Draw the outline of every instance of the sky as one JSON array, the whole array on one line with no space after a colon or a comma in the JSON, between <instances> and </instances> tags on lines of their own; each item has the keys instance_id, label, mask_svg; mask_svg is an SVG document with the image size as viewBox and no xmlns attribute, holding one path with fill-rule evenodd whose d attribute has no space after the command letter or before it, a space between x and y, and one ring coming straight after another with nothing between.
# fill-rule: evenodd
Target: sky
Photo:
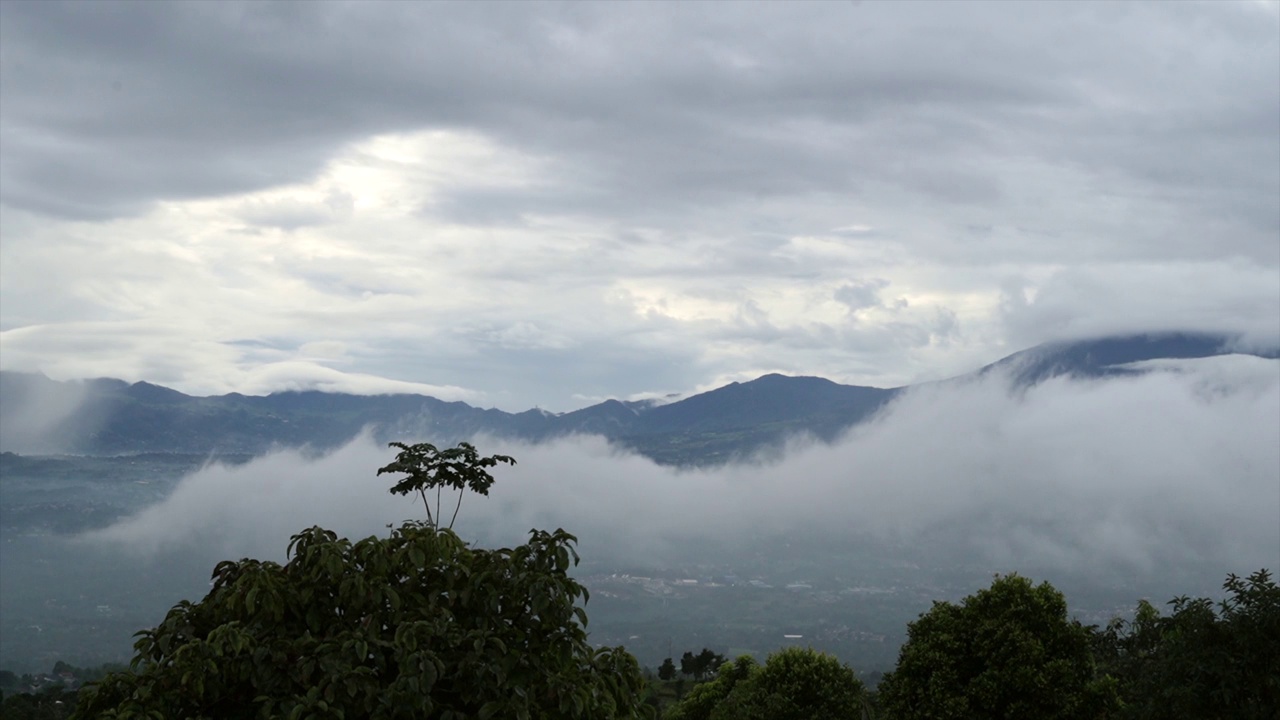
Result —
<instances>
[{"instance_id":1,"label":"sky","mask_svg":"<svg viewBox=\"0 0 1280 720\"><path fill-rule=\"evenodd\" d=\"M957 375L1041 341L1180 328L1280 337L1280 2L1193 3L265 3L0 2L0 370L40 371L58 379L106 376L162 384L196 395L308 388L367 393L414 391L509 410L571 410L609 397L638 398L704 390L774 371L886 387Z\"/></svg>"}]
</instances>

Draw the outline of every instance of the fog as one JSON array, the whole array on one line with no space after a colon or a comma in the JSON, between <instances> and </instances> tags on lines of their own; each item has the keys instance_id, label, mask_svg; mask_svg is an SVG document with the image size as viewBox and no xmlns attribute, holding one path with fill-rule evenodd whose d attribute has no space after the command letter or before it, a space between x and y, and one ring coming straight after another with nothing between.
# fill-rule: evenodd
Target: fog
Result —
<instances>
[{"instance_id":1,"label":"fog","mask_svg":"<svg viewBox=\"0 0 1280 720\"><path fill-rule=\"evenodd\" d=\"M0 450L25 454L50 454L64 451L57 428L74 415L79 414L78 420L83 423L92 421L83 414L89 411L85 402L87 391L84 382L46 382L16 383L11 391L6 388L5 401L0 407Z\"/></svg>"},{"instance_id":2,"label":"fog","mask_svg":"<svg viewBox=\"0 0 1280 720\"><path fill-rule=\"evenodd\" d=\"M878 417L831 445L795 438L780 458L741 462L710 470L679 470L657 465L593 437L575 437L535 446L482 437L475 442L482 453L513 454L516 467L499 466L490 497L465 497L456 527L462 537L488 545L519 543L529 529L563 527L579 536L583 557L593 560L676 562L692 547L731 549L762 540L820 536L823 542L877 542L883 547L930 548L1007 571L1037 568L1083 573L1192 574L1220 580L1227 573L1280 567L1280 361L1236 355L1197 360L1148 363L1144 375L1088 381L1058 378L1027 389L1013 388L1003 374L914 388ZM388 494L392 479L374 475L394 454L365 436L322 458L284 451L232 469L214 463L184 479L164 502L81 540L149 554L199 548L214 554L282 559L290 534L316 523L352 537L386 533L388 524L425 516L420 502Z\"/></svg>"}]
</instances>

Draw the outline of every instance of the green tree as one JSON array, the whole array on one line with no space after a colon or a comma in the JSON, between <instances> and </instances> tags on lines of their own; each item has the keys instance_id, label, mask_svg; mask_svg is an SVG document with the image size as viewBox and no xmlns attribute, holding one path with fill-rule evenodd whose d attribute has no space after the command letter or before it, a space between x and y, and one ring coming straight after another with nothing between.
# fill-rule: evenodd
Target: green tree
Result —
<instances>
[{"instance_id":1,"label":"green tree","mask_svg":"<svg viewBox=\"0 0 1280 720\"><path fill-rule=\"evenodd\" d=\"M726 661L725 656L714 652L707 648L703 648L696 658L696 667L699 672L698 677L702 679L710 676L714 676L718 670Z\"/></svg>"},{"instance_id":2,"label":"green tree","mask_svg":"<svg viewBox=\"0 0 1280 720\"><path fill-rule=\"evenodd\" d=\"M370 537L355 543L317 527L293 536L288 564L245 560L218 564L212 590L200 603L179 602L157 628L140 632L132 669L87 687L80 700L83 718L142 718L158 712L165 717L202 718L624 718L642 715L645 684L635 659L620 648L593 650L587 641L585 612L575 604L588 593L566 573L578 559L571 534L533 531L529 543L512 549L487 550L471 548L451 531L408 522L384 539Z\"/></svg>"},{"instance_id":3,"label":"green tree","mask_svg":"<svg viewBox=\"0 0 1280 720\"><path fill-rule=\"evenodd\" d=\"M964 599L961 603L935 602L931 610L908 625L908 639L901 649L897 667L883 679L877 690L881 706L889 717L968 720L1036 718L1070 720L1103 717L1117 705L1114 680L1099 677L1093 661L1090 630L1068 617L1064 596L1046 582L1036 586L1017 574L996 578L991 587Z\"/></svg>"},{"instance_id":4,"label":"green tree","mask_svg":"<svg viewBox=\"0 0 1280 720\"><path fill-rule=\"evenodd\" d=\"M668 657L663 662L659 668L658 672L658 676L661 680L666 681L674 680L677 676L678 672L672 660L672 658Z\"/></svg>"},{"instance_id":5,"label":"green tree","mask_svg":"<svg viewBox=\"0 0 1280 720\"><path fill-rule=\"evenodd\" d=\"M671 708L666 716L667 720L853 720L861 717L867 708L863 686L852 670L833 657L810 649L788 648L772 654L763 666L747 655L721 667L715 679L695 687L684 700Z\"/></svg>"},{"instance_id":6,"label":"green tree","mask_svg":"<svg viewBox=\"0 0 1280 720\"><path fill-rule=\"evenodd\" d=\"M1125 703L1121 717L1141 719L1184 717L1270 720L1280 716L1280 614L1280 589L1264 568L1243 579L1231 574L1223 584L1228 596L1216 605L1208 599L1181 597L1171 600L1172 614L1164 618L1151 604L1141 600L1132 621L1113 621L1099 636L1097 655L1102 668L1120 681L1120 694Z\"/></svg>"},{"instance_id":7,"label":"green tree","mask_svg":"<svg viewBox=\"0 0 1280 720\"><path fill-rule=\"evenodd\" d=\"M292 537L285 565L248 559L218 563L208 595L198 603L184 601L172 608L158 627L139 632L132 667L85 687L76 710L81 718L299 718L558 719L632 718L653 715L643 701L647 685L634 658L621 648L593 649L587 641L585 604L589 593L567 573L579 560L572 534L532 530L529 542L513 549L478 550L429 519L427 523L406 522L386 538L369 537L354 543L319 526ZM391 491L406 493L444 485L486 493L493 480L483 468L514 460L499 455L481 459L470 445L438 453L432 446L394 444L402 450L396 462L379 471L409 474Z\"/></svg>"},{"instance_id":8,"label":"green tree","mask_svg":"<svg viewBox=\"0 0 1280 720\"><path fill-rule=\"evenodd\" d=\"M716 653L707 648L703 648L699 654L695 655L690 651L686 651L682 656L681 663L681 672L692 677L699 682L713 674L726 660L724 656Z\"/></svg>"},{"instance_id":9,"label":"green tree","mask_svg":"<svg viewBox=\"0 0 1280 720\"><path fill-rule=\"evenodd\" d=\"M710 682L700 684L696 686L664 715L664 720L710 720L714 711L725 700L738 684L749 678L758 668L758 664L752 657L743 655L732 662L722 666L716 678Z\"/></svg>"},{"instance_id":10,"label":"green tree","mask_svg":"<svg viewBox=\"0 0 1280 720\"><path fill-rule=\"evenodd\" d=\"M393 442L388 445L400 449L395 461L379 469L376 474L401 473L407 475L390 488L392 494L406 495L416 492L422 497L426 510L428 525L439 527L442 520L441 495L444 487L458 492L457 502L448 529L452 528L460 507L465 489L486 496L495 479L486 469L494 467L499 463L516 464L513 457L502 455L481 457L475 447L465 441L453 448L440 450L430 443L421 443L410 446L399 442ZM427 494L430 489L436 489L436 511L433 516Z\"/></svg>"},{"instance_id":11,"label":"green tree","mask_svg":"<svg viewBox=\"0 0 1280 720\"><path fill-rule=\"evenodd\" d=\"M810 649L792 647L771 654L764 665L735 687L710 716L710 720L851 720L862 717L867 708L864 689L853 670L833 656Z\"/></svg>"}]
</instances>

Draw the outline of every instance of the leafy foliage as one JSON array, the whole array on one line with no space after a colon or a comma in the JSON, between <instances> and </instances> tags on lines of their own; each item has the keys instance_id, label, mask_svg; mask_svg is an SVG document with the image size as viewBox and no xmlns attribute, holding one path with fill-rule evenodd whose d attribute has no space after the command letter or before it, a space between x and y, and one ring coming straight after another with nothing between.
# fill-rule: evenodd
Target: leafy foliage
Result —
<instances>
[{"instance_id":1,"label":"leafy foliage","mask_svg":"<svg viewBox=\"0 0 1280 720\"><path fill-rule=\"evenodd\" d=\"M463 442L452 448L440 450L430 443L421 443L410 446L399 442L391 442L389 447L401 448L395 461L379 469L376 474L403 473L407 475L389 489L392 494L406 495L415 492L420 494L426 508L428 524L438 527L442 521L440 492L446 487L458 492L458 501L448 527L452 528L462 501L464 490L470 490L486 497L494 479L487 469L502 463L515 465L514 458L503 455L479 456L478 451L469 443ZM436 512L433 516L427 494L432 488L437 491Z\"/></svg>"},{"instance_id":2,"label":"leafy foliage","mask_svg":"<svg viewBox=\"0 0 1280 720\"><path fill-rule=\"evenodd\" d=\"M936 601L930 611L908 625L908 640L901 649L898 665L879 685L880 704L890 717L968 720L1037 718L1070 720L1103 717L1117 705L1113 680L1099 677L1095 670L1089 629L1068 618L1065 597L1046 582L1036 586L1023 577L1011 575L996 578L991 587L964 599L960 605Z\"/></svg>"},{"instance_id":3,"label":"leafy foliage","mask_svg":"<svg viewBox=\"0 0 1280 720\"><path fill-rule=\"evenodd\" d=\"M5 695L0 700L0 716L6 720L62 720L68 717L75 707L77 696L75 692L65 690L58 685L33 693L21 693Z\"/></svg>"},{"instance_id":4,"label":"leafy foliage","mask_svg":"<svg viewBox=\"0 0 1280 720\"><path fill-rule=\"evenodd\" d=\"M663 681L669 681L675 679L677 676L678 672L671 657L667 657L659 667L658 674L659 679Z\"/></svg>"},{"instance_id":5,"label":"leafy foliage","mask_svg":"<svg viewBox=\"0 0 1280 720\"><path fill-rule=\"evenodd\" d=\"M1209 599L1181 597L1171 600L1172 614L1165 618L1149 603L1141 601L1132 621L1114 620L1098 637L1097 655L1103 668L1119 680L1124 707L1121 717L1145 720L1170 717L1229 718L1244 720L1269 720L1280 716L1280 589L1264 569L1244 579L1231 574L1223 585L1229 596L1215 606Z\"/></svg>"},{"instance_id":6,"label":"leafy foliage","mask_svg":"<svg viewBox=\"0 0 1280 720\"><path fill-rule=\"evenodd\" d=\"M631 718L650 712L642 703L644 680L634 658L620 648L593 650L587 641L585 612L577 604L588 592L566 573L578 560L572 534L532 530L529 543L512 549L486 550L469 547L451 531L408 522L383 539L372 537L353 543L317 526L292 537L287 564L250 560L219 563L213 574L213 587L203 601L178 603L158 627L139 633L132 669L85 688L77 713L84 718L450 718Z\"/></svg>"},{"instance_id":7,"label":"leafy foliage","mask_svg":"<svg viewBox=\"0 0 1280 720\"><path fill-rule=\"evenodd\" d=\"M715 680L696 686L683 701L672 708L667 715L668 720L850 720L861 717L866 705L863 687L851 669L832 656L809 649L789 648L771 654L763 667L747 655L721 667Z\"/></svg>"},{"instance_id":8,"label":"leafy foliage","mask_svg":"<svg viewBox=\"0 0 1280 720\"><path fill-rule=\"evenodd\" d=\"M725 656L715 653L708 648L704 648L695 656L691 651L687 651L682 655L680 672L685 675L692 676L695 680L700 682L709 676L714 674L726 660Z\"/></svg>"},{"instance_id":9,"label":"leafy foliage","mask_svg":"<svg viewBox=\"0 0 1280 720\"><path fill-rule=\"evenodd\" d=\"M753 658L744 655L721 667L715 680L697 685L677 704L668 710L663 720L710 720L716 710L739 684L747 679L758 670L759 665Z\"/></svg>"},{"instance_id":10,"label":"leafy foliage","mask_svg":"<svg viewBox=\"0 0 1280 720\"><path fill-rule=\"evenodd\" d=\"M771 654L764 665L736 686L711 716L711 720L849 720L860 717L865 707L865 696L862 684L851 669L832 656L809 649L793 647Z\"/></svg>"}]
</instances>

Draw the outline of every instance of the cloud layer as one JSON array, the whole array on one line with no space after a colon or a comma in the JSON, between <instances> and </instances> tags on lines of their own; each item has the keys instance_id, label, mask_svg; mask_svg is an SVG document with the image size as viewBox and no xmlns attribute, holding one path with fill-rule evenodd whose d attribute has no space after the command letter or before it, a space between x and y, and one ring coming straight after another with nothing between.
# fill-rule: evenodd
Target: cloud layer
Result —
<instances>
[{"instance_id":1,"label":"cloud layer","mask_svg":"<svg viewBox=\"0 0 1280 720\"><path fill-rule=\"evenodd\" d=\"M1031 569L1138 577L1184 573L1218 580L1225 572L1280 566L1280 411L1280 362L1243 355L1163 364L1141 377L1084 382L1060 379L1015 392L998 373L966 383L942 383L910 392L876 422L857 427L845 440L830 446L797 440L781 461L683 472L657 466L589 437L529 446L486 440L480 449L514 454L520 463L501 472L489 498L466 498L457 526L463 535L490 544L520 542L529 528L564 527L580 535L584 556L604 562L678 563L692 544L722 549L725 557L766 537L842 544L873 542L906 549L913 556L958 559L1006 571ZM373 477L390 452L363 439L319 460L284 452L232 469L213 466L184 479L169 499L88 539L149 552L199 547L226 556L280 557L290 533L316 523L355 537L385 532L385 524L423 515L419 506L386 493L387 479Z\"/></svg>"},{"instance_id":2,"label":"cloud layer","mask_svg":"<svg viewBox=\"0 0 1280 720\"><path fill-rule=\"evenodd\" d=\"M255 392L307 385L382 391L374 377L434 387L510 410L575 408L574 398L679 392L776 370L884 386L956 374L1037 342L1097 332L1177 328L1275 333L1280 321L1280 8L1267 2L1114 4L795 3L727 8L693 5L274 3L41 3L0 4L0 366L64 378L108 375L164 383L192 393Z\"/></svg>"}]
</instances>

